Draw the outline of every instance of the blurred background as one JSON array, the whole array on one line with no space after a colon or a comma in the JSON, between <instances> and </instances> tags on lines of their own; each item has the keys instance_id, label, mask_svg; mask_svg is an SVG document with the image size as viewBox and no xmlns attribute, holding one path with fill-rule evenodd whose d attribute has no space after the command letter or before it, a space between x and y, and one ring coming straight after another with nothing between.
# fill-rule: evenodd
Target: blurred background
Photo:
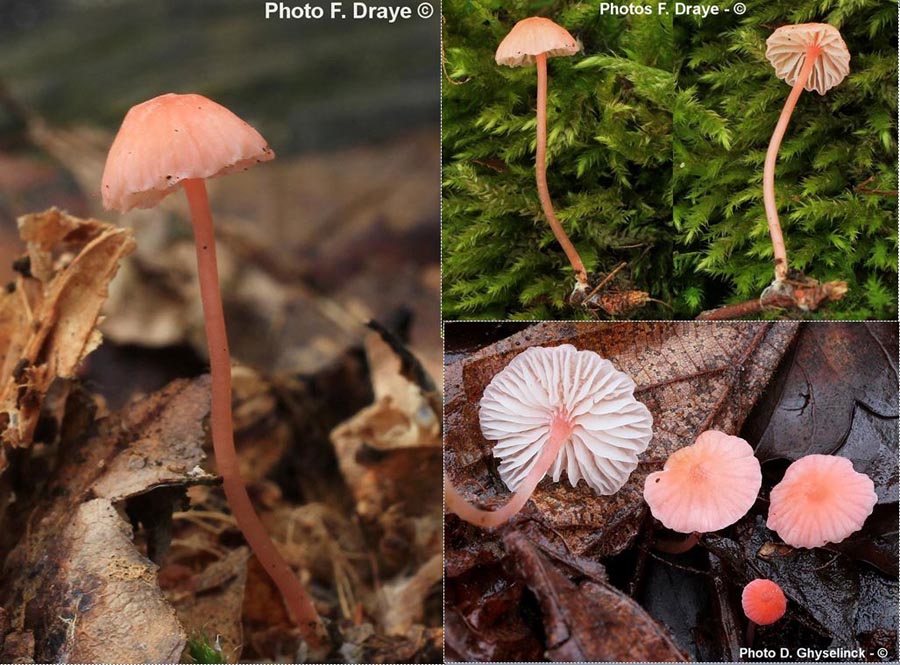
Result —
<instances>
[{"instance_id":1,"label":"blurred background","mask_svg":"<svg viewBox=\"0 0 900 665\"><path fill-rule=\"evenodd\" d=\"M95 365L127 344L170 351L165 357L205 354L185 200L178 192L156 209L121 215L101 210L98 193L105 153L123 116L132 105L166 92L198 92L224 105L257 128L275 150L278 159L262 168L208 183L219 232L221 270L235 357L269 370L315 371L354 336L354 318L375 317L407 337L433 371L440 367L438 199L434 194L439 172L439 17L389 23L369 20L265 20L265 2L240 0L139 2L126 0L0 0L0 279L11 279L11 262L20 252L15 217L52 206L135 227L139 248L115 282L104 331L109 345L94 360ZM109 394L117 400L128 396L114 388Z\"/></svg>"},{"instance_id":2,"label":"blurred background","mask_svg":"<svg viewBox=\"0 0 900 665\"><path fill-rule=\"evenodd\" d=\"M110 288L101 326L103 342L84 362L80 386L90 408L75 405L85 424L122 408L139 394L149 404L175 378L195 379L208 371L193 240L185 195L174 191L155 208L122 214L103 210L98 196L106 154L124 115L134 105L166 92L198 92L229 108L260 131L276 153L276 159L251 170L207 182L217 233L219 269L234 368L236 439L243 476L272 534L330 622L334 649L350 662L438 662L441 658L440 417L430 405L434 388L423 378L420 390L397 373L403 361L440 377L439 156L440 21L437 9L431 17L389 23L369 20L265 20L263 1L0 0L0 285L17 278L13 263L25 251L17 230L17 217L55 207L133 229L138 248L126 258ZM222 659L300 660L296 636L275 592L253 558L247 559L218 488L193 487L189 491L191 510L175 514L174 546L157 560L160 584L195 646L206 635L220 645ZM67 509L33 482L16 486L17 515L41 505L45 511ZM58 645L34 618L18 626L34 637L23 653L48 659ZM209 567L227 566L237 592L230 587L195 595ZM42 575L13 567L0 579L0 595L17 581ZM375 318L388 332L391 348L366 331L363 322ZM60 456L72 455L72 440L57 446ZM145 537L135 524L135 545L143 552ZM57 462L45 454L44 479ZM29 272L27 261L15 264L24 277ZM215 525L195 523L213 514ZM203 465L213 468L210 450Z\"/></svg>"}]
</instances>

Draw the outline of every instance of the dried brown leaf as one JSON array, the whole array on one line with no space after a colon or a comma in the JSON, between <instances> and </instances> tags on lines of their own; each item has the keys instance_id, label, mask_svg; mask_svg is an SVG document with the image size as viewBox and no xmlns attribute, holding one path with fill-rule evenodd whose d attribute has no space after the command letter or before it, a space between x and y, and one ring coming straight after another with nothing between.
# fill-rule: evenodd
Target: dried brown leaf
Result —
<instances>
[{"instance_id":1,"label":"dried brown leaf","mask_svg":"<svg viewBox=\"0 0 900 665\"><path fill-rule=\"evenodd\" d=\"M55 380L73 378L82 360L101 342L96 327L102 306L107 297L107 287L118 269L121 260L135 248L131 232L93 219L79 219L56 209L25 216L19 219L20 234L27 244L27 258L22 261L14 290L0 295L0 349L4 358L0 368L0 424L3 428L2 440L6 445L22 447L30 445L45 397ZM0 470L6 465L0 459Z\"/></svg>"},{"instance_id":2,"label":"dried brown leaf","mask_svg":"<svg viewBox=\"0 0 900 665\"><path fill-rule=\"evenodd\" d=\"M187 639L172 609L165 600L157 583L156 566L135 550L131 530L107 499L94 499L78 506L63 529L44 542L46 549L33 570L34 582L24 600L24 621L35 634L37 660L47 662L172 662L178 660Z\"/></svg>"},{"instance_id":3,"label":"dried brown leaf","mask_svg":"<svg viewBox=\"0 0 900 665\"><path fill-rule=\"evenodd\" d=\"M401 361L385 342L373 333L366 339L374 386L376 402L333 430L331 436L342 474L354 497L357 512L365 524L376 527L383 534L398 533L394 519L400 514L405 522L411 517L431 516L434 528L440 529L441 486L433 480L440 477L441 423L438 415L433 411L429 397L421 388L401 374ZM424 561L434 552L422 552L417 557ZM434 537L434 546L440 540Z\"/></svg>"},{"instance_id":4,"label":"dried brown leaf","mask_svg":"<svg viewBox=\"0 0 900 665\"><path fill-rule=\"evenodd\" d=\"M5 561L0 589L4 607L18 610L12 617L12 629L33 631L39 659L57 662L64 658L86 662L162 662L178 658L185 639L173 611L164 600L156 579L156 567L138 552L132 540L131 528L122 520L113 503L173 486L212 481L199 465L206 436L204 422L209 410L208 376L194 381L180 380L97 423L93 435L76 442L64 442L65 461L48 482L23 537Z\"/></svg>"},{"instance_id":5,"label":"dried brown leaf","mask_svg":"<svg viewBox=\"0 0 900 665\"><path fill-rule=\"evenodd\" d=\"M443 572L443 558L441 554L435 554L411 576L397 578L386 584L379 591L380 611L379 624L386 635L403 635L408 633L416 623L422 623L424 616L424 606L427 596L441 583Z\"/></svg>"},{"instance_id":6,"label":"dried brown leaf","mask_svg":"<svg viewBox=\"0 0 900 665\"><path fill-rule=\"evenodd\" d=\"M206 636L219 645L227 662L238 662L243 644L242 610L247 574L247 565L250 553L247 547L240 547L228 553L225 557L210 564L185 582L188 592L168 591L166 596L175 608L179 618L187 633L192 636Z\"/></svg>"}]
</instances>

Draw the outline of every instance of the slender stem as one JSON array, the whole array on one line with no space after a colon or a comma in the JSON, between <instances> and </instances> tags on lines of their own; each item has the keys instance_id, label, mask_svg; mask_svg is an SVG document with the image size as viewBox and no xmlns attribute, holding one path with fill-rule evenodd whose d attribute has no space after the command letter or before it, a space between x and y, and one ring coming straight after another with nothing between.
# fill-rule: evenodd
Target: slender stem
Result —
<instances>
[{"instance_id":1,"label":"slender stem","mask_svg":"<svg viewBox=\"0 0 900 665\"><path fill-rule=\"evenodd\" d=\"M792 113L822 50L814 44L808 48L803 65L783 109L771 139L766 156L764 167L764 183L763 187L764 203L769 230L773 245L776 281L783 281L788 275L788 263L785 245L778 215L775 196L775 168L779 150Z\"/></svg>"},{"instance_id":2,"label":"slender stem","mask_svg":"<svg viewBox=\"0 0 900 665\"><path fill-rule=\"evenodd\" d=\"M261 565L278 588L294 620L311 648L321 648L325 631L314 605L297 577L278 551L254 509L240 475L238 460L234 444L232 415L231 364L218 277L213 222L204 181L200 179L187 179L183 184L189 202L194 228L200 286L212 379L211 429L217 469L222 478L225 495L238 526Z\"/></svg>"},{"instance_id":3,"label":"slender stem","mask_svg":"<svg viewBox=\"0 0 900 665\"><path fill-rule=\"evenodd\" d=\"M498 509L490 511L481 510L473 506L461 496L451 482L445 476L445 501L447 509L466 521L484 528L494 527L504 523L521 510L531 496L536 487L549 469L562 446L571 436L571 426L565 423L555 422L548 441L544 446L532 468L506 504Z\"/></svg>"},{"instance_id":4,"label":"slender stem","mask_svg":"<svg viewBox=\"0 0 900 665\"><path fill-rule=\"evenodd\" d=\"M537 186L542 207L546 217L556 238L562 247L575 272L576 280L583 286L587 287L587 274L583 263L576 249L556 217L552 204L546 179L547 121L547 57L545 53L536 56L538 83L537 118L536 175Z\"/></svg>"},{"instance_id":5,"label":"slender stem","mask_svg":"<svg viewBox=\"0 0 900 665\"><path fill-rule=\"evenodd\" d=\"M748 620L748 623L745 636L746 644L747 648L752 648L754 642L756 629L756 623L751 620Z\"/></svg>"}]
</instances>

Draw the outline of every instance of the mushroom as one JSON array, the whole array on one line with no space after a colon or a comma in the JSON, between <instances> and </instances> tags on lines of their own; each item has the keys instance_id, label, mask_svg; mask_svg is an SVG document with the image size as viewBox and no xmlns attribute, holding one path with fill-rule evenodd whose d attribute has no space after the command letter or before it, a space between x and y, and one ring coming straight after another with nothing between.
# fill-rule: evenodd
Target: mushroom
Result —
<instances>
[{"instance_id":1,"label":"mushroom","mask_svg":"<svg viewBox=\"0 0 900 665\"><path fill-rule=\"evenodd\" d=\"M217 468L222 478L225 495L238 526L263 568L279 589L288 608L310 647L317 649L323 645L324 628L312 602L299 580L278 551L255 511L241 478L233 437L231 383L231 365L217 270L213 224L204 179L243 170L274 158L274 153L257 131L224 107L202 96L194 94L165 94L135 106L129 110L110 149L102 179L102 197L105 208L126 212L136 207L148 209L179 188L184 188L190 206L195 238L200 286L212 379L211 431Z\"/></svg>"},{"instance_id":2,"label":"mushroom","mask_svg":"<svg viewBox=\"0 0 900 665\"><path fill-rule=\"evenodd\" d=\"M744 587L741 598L742 606L745 615L749 620L746 637L747 646L752 645L756 626L773 624L785 615L787 603L785 596L779 585L769 579L757 579L752 581Z\"/></svg>"},{"instance_id":3,"label":"mushroom","mask_svg":"<svg viewBox=\"0 0 900 665\"><path fill-rule=\"evenodd\" d=\"M566 344L556 347L532 347L519 354L493 378L485 390L479 406L480 426L485 439L496 441L492 453L499 461L499 476L514 495L502 508L492 511L480 510L467 503L448 482L447 508L467 521L483 527L494 527L506 521L523 507L542 478L549 472L557 483L564 470L573 488L581 480L601 495L611 495L622 487L638 464L638 455L646 449L652 436L652 417L646 406L634 398L635 382L597 353Z\"/></svg>"},{"instance_id":4,"label":"mushroom","mask_svg":"<svg viewBox=\"0 0 900 665\"><path fill-rule=\"evenodd\" d=\"M814 548L830 543L839 543L861 528L877 502L873 481L866 475L855 471L850 460L836 456L815 454L806 456L792 463L786 471L782 480L771 491L767 527L777 532L784 542L794 547Z\"/></svg>"},{"instance_id":5,"label":"mushroom","mask_svg":"<svg viewBox=\"0 0 900 665\"><path fill-rule=\"evenodd\" d=\"M784 26L775 30L767 40L766 56L775 68L776 75L793 87L780 116L769 145L764 166L764 202L768 226L773 245L775 268L775 283L779 284L788 276L788 261L775 199L775 168L778 152L792 113L803 89L814 90L821 95L842 81L849 72L850 54L838 30L829 24L810 23L806 24Z\"/></svg>"},{"instance_id":6,"label":"mushroom","mask_svg":"<svg viewBox=\"0 0 900 665\"><path fill-rule=\"evenodd\" d=\"M679 449L668 458L662 471L651 473L645 480L644 495L653 516L669 529L692 535L676 547L662 548L674 553L686 551L695 545L701 533L713 532L733 524L747 513L755 502L762 483L761 469L752 447L743 439L714 430L702 432L693 444Z\"/></svg>"},{"instance_id":7,"label":"mushroom","mask_svg":"<svg viewBox=\"0 0 900 665\"><path fill-rule=\"evenodd\" d=\"M495 57L497 64L513 67L536 64L538 83L537 115L536 180L542 208L556 238L562 247L575 273L576 285L572 302L579 302L586 296L588 285L587 272L578 253L555 214L550 197L546 178L547 122L547 57L570 56L579 51L579 45L568 31L548 18L532 17L519 21L499 45Z\"/></svg>"}]
</instances>

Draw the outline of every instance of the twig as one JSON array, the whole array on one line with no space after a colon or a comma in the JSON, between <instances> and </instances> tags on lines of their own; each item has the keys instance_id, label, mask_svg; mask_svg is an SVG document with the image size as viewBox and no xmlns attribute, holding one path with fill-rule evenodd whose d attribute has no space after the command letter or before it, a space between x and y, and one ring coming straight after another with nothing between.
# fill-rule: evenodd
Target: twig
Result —
<instances>
[{"instance_id":1,"label":"twig","mask_svg":"<svg viewBox=\"0 0 900 665\"><path fill-rule=\"evenodd\" d=\"M871 176L861 183L854 187L854 191L866 195L874 195L895 196L899 195L897 190L887 190L868 188L867 185L875 180L876 176Z\"/></svg>"},{"instance_id":2,"label":"twig","mask_svg":"<svg viewBox=\"0 0 900 665\"><path fill-rule=\"evenodd\" d=\"M585 297L584 302L587 303L595 295L607 284L611 281L614 276L628 265L626 261L619 264Z\"/></svg>"},{"instance_id":3,"label":"twig","mask_svg":"<svg viewBox=\"0 0 900 665\"><path fill-rule=\"evenodd\" d=\"M782 282L787 290L766 290L761 297L754 300L728 305L701 313L696 320L726 320L740 318L759 314L768 309L779 309L809 311L815 311L823 305L841 299L847 291L847 283L843 281L836 281L821 283L810 279L794 282Z\"/></svg>"}]
</instances>

